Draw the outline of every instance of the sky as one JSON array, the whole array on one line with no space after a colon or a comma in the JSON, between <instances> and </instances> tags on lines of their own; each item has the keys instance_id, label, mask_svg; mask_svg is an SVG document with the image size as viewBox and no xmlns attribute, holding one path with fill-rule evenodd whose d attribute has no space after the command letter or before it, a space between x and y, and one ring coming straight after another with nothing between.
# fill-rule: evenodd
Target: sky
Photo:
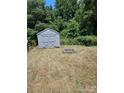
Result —
<instances>
[{"instance_id":1,"label":"sky","mask_svg":"<svg viewBox=\"0 0 124 93\"><path fill-rule=\"evenodd\" d=\"M46 6L48 6L52 5L54 8L55 0L45 0L46 4Z\"/></svg>"}]
</instances>

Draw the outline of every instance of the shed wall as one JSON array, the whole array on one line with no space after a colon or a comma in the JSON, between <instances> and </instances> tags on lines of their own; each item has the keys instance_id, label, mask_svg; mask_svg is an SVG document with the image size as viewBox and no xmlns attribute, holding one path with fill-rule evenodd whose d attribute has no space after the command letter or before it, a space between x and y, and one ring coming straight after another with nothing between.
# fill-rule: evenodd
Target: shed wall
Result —
<instances>
[{"instance_id":1,"label":"shed wall","mask_svg":"<svg viewBox=\"0 0 124 93\"><path fill-rule=\"evenodd\" d=\"M37 35L38 40L38 44L39 48L47 48L60 47L60 38L59 34L55 33L51 31L47 32L44 32Z\"/></svg>"}]
</instances>

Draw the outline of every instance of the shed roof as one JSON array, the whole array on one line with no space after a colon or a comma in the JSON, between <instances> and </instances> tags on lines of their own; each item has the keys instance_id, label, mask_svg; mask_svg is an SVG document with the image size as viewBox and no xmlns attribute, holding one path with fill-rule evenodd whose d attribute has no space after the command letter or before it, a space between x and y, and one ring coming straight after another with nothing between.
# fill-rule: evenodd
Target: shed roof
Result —
<instances>
[{"instance_id":1,"label":"shed roof","mask_svg":"<svg viewBox=\"0 0 124 93\"><path fill-rule=\"evenodd\" d=\"M50 31L54 32L54 33L58 34L60 33L52 29L48 28L45 29L37 33L37 35L38 35L44 32L49 30Z\"/></svg>"}]
</instances>

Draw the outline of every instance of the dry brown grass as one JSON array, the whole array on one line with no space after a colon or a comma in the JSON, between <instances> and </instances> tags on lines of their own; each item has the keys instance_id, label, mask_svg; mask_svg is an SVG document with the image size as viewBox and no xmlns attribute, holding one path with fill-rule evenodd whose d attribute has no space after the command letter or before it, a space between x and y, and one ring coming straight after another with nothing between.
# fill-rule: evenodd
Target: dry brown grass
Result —
<instances>
[{"instance_id":1,"label":"dry brown grass","mask_svg":"<svg viewBox=\"0 0 124 93\"><path fill-rule=\"evenodd\" d=\"M61 48L49 49L43 49L35 48L30 51L27 56L28 60L28 73L27 71L28 77L28 93L96 93L96 47L92 47L76 46L62 46ZM65 54L62 52L64 48L74 48L77 52L73 54Z\"/></svg>"}]
</instances>

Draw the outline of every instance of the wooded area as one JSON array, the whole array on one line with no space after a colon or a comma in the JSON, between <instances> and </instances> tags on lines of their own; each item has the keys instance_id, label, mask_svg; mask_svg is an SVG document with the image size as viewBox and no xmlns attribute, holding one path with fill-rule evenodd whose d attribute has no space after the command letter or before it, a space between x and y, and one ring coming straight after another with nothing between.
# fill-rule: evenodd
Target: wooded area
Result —
<instances>
[{"instance_id":1,"label":"wooded area","mask_svg":"<svg viewBox=\"0 0 124 93\"><path fill-rule=\"evenodd\" d=\"M87 45L85 46L96 45L97 43L97 37L96 39L97 33L97 0L56 0L55 6L54 7L50 6L46 6L44 0L27 0L27 7L28 5L27 12L27 35L28 43L30 43L32 45L37 45L37 38L36 33L46 28L50 28L55 30L59 32L61 37L61 44L68 45Z\"/></svg>"}]
</instances>

